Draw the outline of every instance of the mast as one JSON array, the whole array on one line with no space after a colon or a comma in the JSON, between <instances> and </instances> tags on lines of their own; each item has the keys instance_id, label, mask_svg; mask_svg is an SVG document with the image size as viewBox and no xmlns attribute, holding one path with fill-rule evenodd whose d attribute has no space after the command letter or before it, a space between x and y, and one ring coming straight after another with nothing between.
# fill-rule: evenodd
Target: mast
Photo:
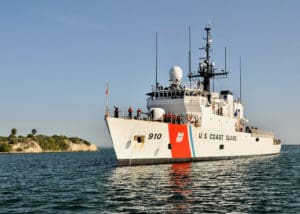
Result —
<instances>
[{"instance_id":1,"label":"mast","mask_svg":"<svg viewBox=\"0 0 300 214\"><path fill-rule=\"evenodd\" d=\"M155 88L157 91L158 87L158 82L157 78L158 74L158 43L157 39L158 41L157 36L157 31L156 33L156 62L155 73L156 71L155 80Z\"/></svg>"},{"instance_id":2,"label":"mast","mask_svg":"<svg viewBox=\"0 0 300 214\"><path fill-rule=\"evenodd\" d=\"M225 48L225 68L224 69L226 73L227 70L227 56L226 45Z\"/></svg>"},{"instance_id":3,"label":"mast","mask_svg":"<svg viewBox=\"0 0 300 214\"><path fill-rule=\"evenodd\" d=\"M200 75L204 78L203 84L204 82L204 90L208 92L210 92L210 78L214 77L213 76L212 65L210 62L210 43L211 39L210 36L210 32L211 28L209 23L205 28L206 34L206 45L204 49L205 49L206 56L204 60L203 64L200 64L200 72L199 70Z\"/></svg>"},{"instance_id":4,"label":"mast","mask_svg":"<svg viewBox=\"0 0 300 214\"><path fill-rule=\"evenodd\" d=\"M188 75L190 83L190 89L191 87L191 77L192 79L191 74L192 76L191 67L191 29L189 25L189 75Z\"/></svg>"},{"instance_id":5,"label":"mast","mask_svg":"<svg viewBox=\"0 0 300 214\"><path fill-rule=\"evenodd\" d=\"M212 40L210 32L211 30L210 24L208 24L207 26L206 24L205 31L207 32L206 39L206 45L205 49L206 55L206 60L209 61L210 59L210 49Z\"/></svg>"},{"instance_id":6,"label":"mast","mask_svg":"<svg viewBox=\"0 0 300 214\"><path fill-rule=\"evenodd\" d=\"M210 79L221 78L226 78L229 72L227 71L226 66L226 61L225 64L225 70L222 70L218 71L218 69L214 68L214 64L211 60L211 56L210 56L212 41L211 33L211 28L210 24L207 24L205 28L206 34L206 43L205 47L200 48L200 50L205 50L205 57L199 59L201 60L199 63L198 72L196 73L189 72L188 76L190 80L190 82L192 78L199 79L201 76L203 80L204 91L206 91L209 95L210 91ZM225 51L226 53L226 49L225 47Z\"/></svg>"},{"instance_id":7,"label":"mast","mask_svg":"<svg viewBox=\"0 0 300 214\"><path fill-rule=\"evenodd\" d=\"M240 104L242 101L242 64L241 66L242 62L241 55L239 59L239 63L240 77Z\"/></svg>"},{"instance_id":8,"label":"mast","mask_svg":"<svg viewBox=\"0 0 300 214\"><path fill-rule=\"evenodd\" d=\"M205 28L206 34L206 46L203 48L201 49L205 49L206 57L202 58L204 61L199 63L199 69L198 71L200 76L204 78L203 79L204 90L209 93L210 91L210 79L214 79L216 77L222 78L223 77L227 77L228 72L223 70L222 69L220 73L215 67L214 69L214 64L211 60L211 56L210 56L212 40L211 33L211 28L209 23Z\"/></svg>"}]
</instances>

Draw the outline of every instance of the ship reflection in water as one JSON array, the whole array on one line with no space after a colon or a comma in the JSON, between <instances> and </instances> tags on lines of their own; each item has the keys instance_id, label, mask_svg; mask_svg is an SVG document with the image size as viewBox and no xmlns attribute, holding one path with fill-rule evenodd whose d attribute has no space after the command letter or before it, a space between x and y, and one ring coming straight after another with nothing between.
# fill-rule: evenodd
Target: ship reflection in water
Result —
<instances>
[{"instance_id":1,"label":"ship reflection in water","mask_svg":"<svg viewBox=\"0 0 300 214\"><path fill-rule=\"evenodd\" d=\"M191 174L191 163L178 163L176 164L172 164L172 166L169 171L170 187L168 188L172 194L168 199L168 203L172 204L174 209L174 211L178 211L184 213L186 213L189 209L189 208L188 204L194 200L190 197L192 190L190 189L192 180L190 176Z\"/></svg>"},{"instance_id":2,"label":"ship reflection in water","mask_svg":"<svg viewBox=\"0 0 300 214\"><path fill-rule=\"evenodd\" d=\"M278 167L273 164L273 160L279 156L272 156L268 157L264 157L207 162L187 163L146 166L124 167L116 167L109 178L108 186L105 188L104 197L108 199L107 204L107 210L113 209L122 212L163 212L180 213L203 212L232 212L255 211L252 207L257 207L263 199L262 209L266 209L271 206L272 200L264 198L261 196L270 193L265 184L269 183L272 188L272 192L276 191L272 182L278 182L275 178L264 176L267 168Z\"/></svg>"},{"instance_id":3,"label":"ship reflection in water","mask_svg":"<svg viewBox=\"0 0 300 214\"><path fill-rule=\"evenodd\" d=\"M143 210L154 212L163 212L167 211L172 212L186 212L190 209L189 205L193 200L191 194L192 193L191 186L192 179L191 178L191 171L192 163L180 163L176 164L161 165L147 166L123 167L117 167L110 178L111 184L107 193L108 198L116 198L110 202L115 205L120 212L135 212Z\"/></svg>"}]
</instances>

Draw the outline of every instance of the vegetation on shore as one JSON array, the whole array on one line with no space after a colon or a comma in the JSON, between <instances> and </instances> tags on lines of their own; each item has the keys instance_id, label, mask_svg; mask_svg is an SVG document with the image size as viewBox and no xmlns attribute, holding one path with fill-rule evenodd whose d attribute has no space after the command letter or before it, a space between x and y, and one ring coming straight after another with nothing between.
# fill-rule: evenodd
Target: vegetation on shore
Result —
<instances>
[{"instance_id":1,"label":"vegetation on shore","mask_svg":"<svg viewBox=\"0 0 300 214\"><path fill-rule=\"evenodd\" d=\"M32 128L32 132L25 137L21 135L17 136L17 129L13 128L11 131L10 135L7 137L1 137L0 135L0 152L11 152L14 145L19 144L27 144L26 147L29 147L30 143L35 142L40 146L43 151L67 151L70 147L70 143L77 144L84 144L90 147L91 143L85 140L81 139L77 137L68 137L60 135L47 136L45 135L37 135L37 130ZM23 151L19 151L17 152L21 152Z\"/></svg>"}]
</instances>

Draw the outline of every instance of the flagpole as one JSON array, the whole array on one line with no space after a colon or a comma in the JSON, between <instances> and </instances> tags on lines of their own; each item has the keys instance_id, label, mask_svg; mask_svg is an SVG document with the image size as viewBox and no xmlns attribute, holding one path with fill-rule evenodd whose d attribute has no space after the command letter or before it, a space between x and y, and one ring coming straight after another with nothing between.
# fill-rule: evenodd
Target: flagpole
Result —
<instances>
[{"instance_id":1,"label":"flagpole","mask_svg":"<svg viewBox=\"0 0 300 214\"><path fill-rule=\"evenodd\" d=\"M105 115L106 117L109 116L109 112L108 101L109 87L108 83L106 83L106 92L105 90L106 98L106 110Z\"/></svg>"}]
</instances>

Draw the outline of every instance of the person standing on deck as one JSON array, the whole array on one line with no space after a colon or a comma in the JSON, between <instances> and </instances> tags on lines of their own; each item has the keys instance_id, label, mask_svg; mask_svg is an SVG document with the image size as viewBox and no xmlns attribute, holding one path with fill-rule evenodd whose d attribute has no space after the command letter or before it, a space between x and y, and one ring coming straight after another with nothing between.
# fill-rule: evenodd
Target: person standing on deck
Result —
<instances>
[{"instance_id":1,"label":"person standing on deck","mask_svg":"<svg viewBox=\"0 0 300 214\"><path fill-rule=\"evenodd\" d=\"M132 119L132 113L133 111L131 107L129 107L128 111L128 115L129 119Z\"/></svg>"},{"instance_id":2,"label":"person standing on deck","mask_svg":"<svg viewBox=\"0 0 300 214\"><path fill-rule=\"evenodd\" d=\"M115 110L114 111L114 117L117 118L119 117L119 112L118 107L114 106Z\"/></svg>"},{"instance_id":3,"label":"person standing on deck","mask_svg":"<svg viewBox=\"0 0 300 214\"><path fill-rule=\"evenodd\" d=\"M142 111L141 110L139 107L137 110L137 119L139 120L141 116Z\"/></svg>"}]
</instances>

